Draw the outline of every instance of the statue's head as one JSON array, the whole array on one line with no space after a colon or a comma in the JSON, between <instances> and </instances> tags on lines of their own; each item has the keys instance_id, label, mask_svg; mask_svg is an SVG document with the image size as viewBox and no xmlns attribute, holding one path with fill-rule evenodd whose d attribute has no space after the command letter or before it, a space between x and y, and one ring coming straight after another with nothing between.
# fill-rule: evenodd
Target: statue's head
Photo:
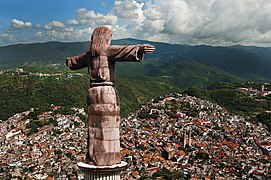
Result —
<instances>
[{"instance_id":1,"label":"statue's head","mask_svg":"<svg viewBox=\"0 0 271 180\"><path fill-rule=\"evenodd\" d=\"M97 27L93 32L91 38L90 46L90 50L93 56L95 56L99 55L101 51L105 48L107 48L110 44L112 36L112 32L109 28L105 27Z\"/></svg>"}]
</instances>

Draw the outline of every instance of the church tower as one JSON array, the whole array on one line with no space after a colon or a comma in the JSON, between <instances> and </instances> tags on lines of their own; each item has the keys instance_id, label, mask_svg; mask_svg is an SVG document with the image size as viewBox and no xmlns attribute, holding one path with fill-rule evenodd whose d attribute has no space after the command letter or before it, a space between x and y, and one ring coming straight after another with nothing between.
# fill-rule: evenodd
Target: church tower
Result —
<instances>
[{"instance_id":1,"label":"church tower","mask_svg":"<svg viewBox=\"0 0 271 180\"><path fill-rule=\"evenodd\" d=\"M187 142L187 138L186 129L184 129L183 132L183 146L185 149Z\"/></svg>"},{"instance_id":2,"label":"church tower","mask_svg":"<svg viewBox=\"0 0 271 180\"><path fill-rule=\"evenodd\" d=\"M188 145L190 148L191 144L191 136L192 132L190 127L189 129L188 132Z\"/></svg>"}]
</instances>

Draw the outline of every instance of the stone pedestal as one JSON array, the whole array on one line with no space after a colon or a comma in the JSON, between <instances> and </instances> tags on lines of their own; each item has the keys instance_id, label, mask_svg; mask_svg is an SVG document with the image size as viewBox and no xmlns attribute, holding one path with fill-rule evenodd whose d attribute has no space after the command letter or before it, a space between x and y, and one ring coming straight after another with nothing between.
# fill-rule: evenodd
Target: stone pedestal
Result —
<instances>
[{"instance_id":1,"label":"stone pedestal","mask_svg":"<svg viewBox=\"0 0 271 180\"><path fill-rule=\"evenodd\" d=\"M77 163L78 166L80 170L82 170L84 173L84 180L120 180L120 172L125 169L127 168L127 163L123 161L122 160L120 164L115 164L111 166L99 166L91 165L81 162Z\"/></svg>"}]
</instances>

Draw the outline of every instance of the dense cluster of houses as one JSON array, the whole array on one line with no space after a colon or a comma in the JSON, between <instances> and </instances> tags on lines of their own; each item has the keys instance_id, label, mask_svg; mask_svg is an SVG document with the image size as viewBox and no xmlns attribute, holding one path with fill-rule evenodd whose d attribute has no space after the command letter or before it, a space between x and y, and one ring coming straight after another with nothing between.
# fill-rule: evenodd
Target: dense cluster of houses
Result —
<instances>
[{"instance_id":1,"label":"dense cluster of houses","mask_svg":"<svg viewBox=\"0 0 271 180\"><path fill-rule=\"evenodd\" d=\"M269 85L267 86L271 85L268 83L264 83L261 85L261 89L258 89L250 87L250 88L241 87L238 89L249 94L250 97L264 97L270 95L271 95L271 90L266 88L265 85Z\"/></svg>"},{"instance_id":2,"label":"dense cluster of houses","mask_svg":"<svg viewBox=\"0 0 271 180\"><path fill-rule=\"evenodd\" d=\"M85 157L86 142L84 138L86 133L85 125L78 116L78 114L86 115L83 109L75 108L74 111L74 115L70 115L54 114L54 111L45 112L37 117L37 119L24 119L33 109L29 111L17 114L7 120L0 123L0 172L0 176L9 179L23 178L32 179L83 179L83 174L78 169L76 162L79 161L83 161ZM50 118L54 118L57 122L57 127L52 124L38 128L38 132L29 136L25 135L30 131L26 128L29 121L43 121L41 122L49 121ZM53 107L54 110L61 107Z\"/></svg>"},{"instance_id":3,"label":"dense cluster of houses","mask_svg":"<svg viewBox=\"0 0 271 180\"><path fill-rule=\"evenodd\" d=\"M128 169L123 175L127 178L131 177L138 178L148 176L165 167L173 172L179 171L183 172L184 177L196 179L213 178L229 179L242 178L248 178L252 177L261 179L271 177L270 161L271 157L271 139L270 134L264 126L250 123L240 116L232 115L216 104L193 97L175 94L171 96L156 100L143 107L140 111L123 120L122 125L122 133L121 137L123 150L122 154L124 158L130 165ZM141 116L142 112L151 114L155 113L158 116ZM173 111L174 116L169 112ZM141 119L137 117L145 117Z\"/></svg>"},{"instance_id":4,"label":"dense cluster of houses","mask_svg":"<svg viewBox=\"0 0 271 180\"><path fill-rule=\"evenodd\" d=\"M121 120L121 151L122 159L128 163L128 168L122 174L123 179L135 179L149 177L165 168L173 172L181 172L182 177L189 179L219 179L252 178L265 179L271 177L270 163L271 155L271 139L270 134L262 124L257 125L246 121L242 117L231 114L217 104L189 96L177 94L172 94L152 101L128 117ZM86 150L86 127L79 117L86 116L84 109L75 108L72 115L55 114L54 110L62 107L54 107L53 111L47 111L37 117L36 121L48 121L52 118L57 121L57 125L50 124L38 128L38 132L29 136L25 135L29 132L27 125L34 120L26 118L30 111L17 114L5 121L0 121L0 177L38 179L82 179L83 175L76 166L77 162L84 161Z\"/></svg>"},{"instance_id":5,"label":"dense cluster of houses","mask_svg":"<svg viewBox=\"0 0 271 180\"><path fill-rule=\"evenodd\" d=\"M13 76L19 74L23 76L34 77L54 77L58 79L64 76L64 75L69 78L75 77L79 77L86 76L86 74L78 73L53 73L31 72L27 72L22 68L13 68L15 69L0 70L0 75L12 74L11 75Z\"/></svg>"}]
</instances>

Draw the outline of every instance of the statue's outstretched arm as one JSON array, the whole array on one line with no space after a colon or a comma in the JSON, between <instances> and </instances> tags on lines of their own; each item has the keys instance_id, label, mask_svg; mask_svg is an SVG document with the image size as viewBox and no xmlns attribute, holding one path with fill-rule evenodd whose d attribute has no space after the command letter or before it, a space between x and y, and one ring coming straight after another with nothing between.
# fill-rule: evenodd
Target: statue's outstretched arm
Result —
<instances>
[{"instance_id":1,"label":"statue's outstretched arm","mask_svg":"<svg viewBox=\"0 0 271 180\"><path fill-rule=\"evenodd\" d=\"M121 46L112 46L110 47L108 52L109 52L108 56L111 60L116 61L134 61L134 62L143 60L143 55L145 54L149 54L153 52L154 52L155 48L154 46L147 44L139 44L139 45Z\"/></svg>"},{"instance_id":2,"label":"statue's outstretched arm","mask_svg":"<svg viewBox=\"0 0 271 180\"><path fill-rule=\"evenodd\" d=\"M150 54L154 52L155 48L153 45L147 44L142 44L139 51L140 51L144 54Z\"/></svg>"},{"instance_id":3,"label":"statue's outstretched arm","mask_svg":"<svg viewBox=\"0 0 271 180\"><path fill-rule=\"evenodd\" d=\"M70 57L66 59L66 65L72 70L81 69L85 67L87 67L88 62L91 56L90 57L90 53L88 50L87 52L78 56Z\"/></svg>"}]
</instances>

